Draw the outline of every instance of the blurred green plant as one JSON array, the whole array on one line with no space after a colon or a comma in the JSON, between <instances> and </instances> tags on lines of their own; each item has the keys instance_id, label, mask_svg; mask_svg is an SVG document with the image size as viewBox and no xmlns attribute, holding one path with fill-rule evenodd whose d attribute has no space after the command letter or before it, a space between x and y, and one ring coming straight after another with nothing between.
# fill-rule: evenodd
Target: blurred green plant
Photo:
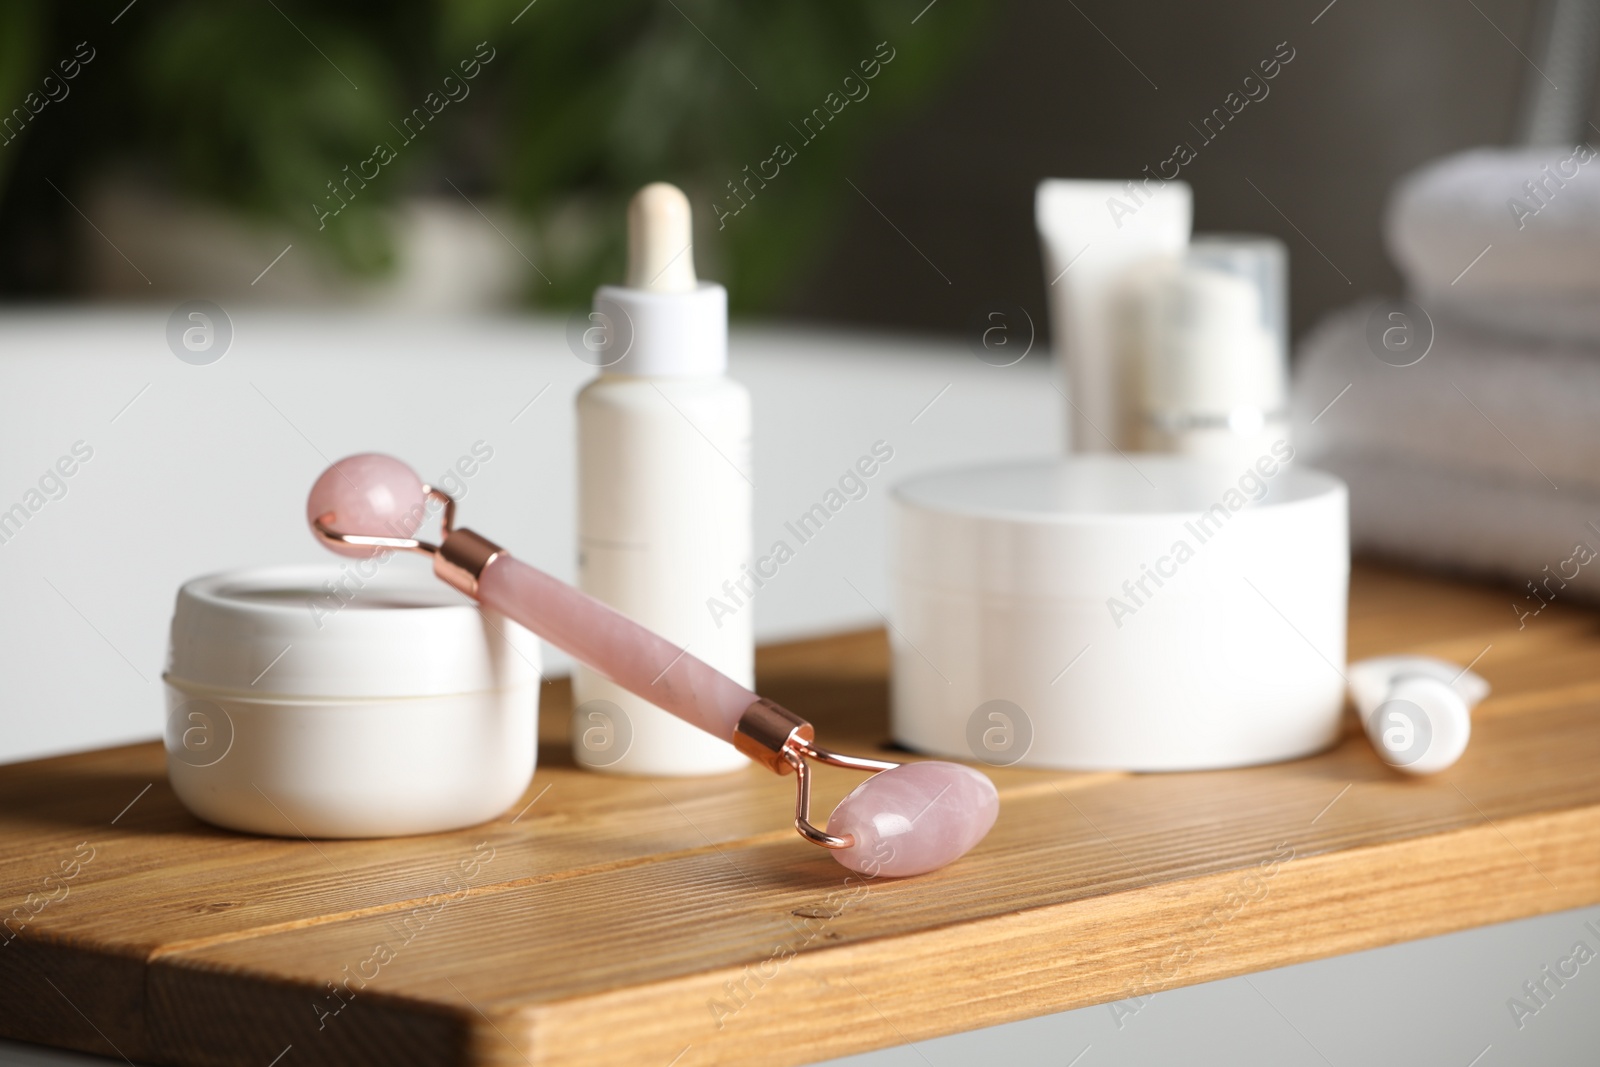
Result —
<instances>
[{"instance_id":1,"label":"blurred green plant","mask_svg":"<svg viewBox=\"0 0 1600 1067\"><path fill-rule=\"evenodd\" d=\"M34 0L10 0L0 4L0 103L0 121L10 116L12 107L21 105L36 71L41 68L40 4ZM4 189L5 181L18 154L9 150L0 152L0 189ZM5 148L11 149L12 133L7 129L0 137L6 141Z\"/></svg>"},{"instance_id":2,"label":"blurred green plant","mask_svg":"<svg viewBox=\"0 0 1600 1067\"><path fill-rule=\"evenodd\" d=\"M391 207L410 194L482 196L517 208L536 237L530 254L545 275L530 283L530 301L556 306L585 304L596 284L621 277L625 252L624 203L635 188L651 180L672 180L688 191L697 216L696 256L703 273L724 280L738 309L769 307L820 248L842 198L853 197L844 174L888 121L931 91L971 48L984 17L980 5L952 0L923 9L924 0L501 0L329 0L182 0L132 8L96 47L117 57L95 73L118 79L118 91L76 101L132 121L122 135L64 153L82 169L130 156L184 194L228 206L246 217L293 228L353 272L380 272L392 265ZM16 99L51 60L48 48L71 32L39 25L66 15L28 0L5 0L0 15L0 100ZM397 129L481 42L495 51L470 90L408 144ZM895 59L812 141L798 134L801 123L872 56L884 41ZM798 157L719 230L714 207L783 141ZM397 157L334 217L320 220L317 205L334 203L330 189L380 144L394 145ZM15 160L0 156L0 182Z\"/></svg>"},{"instance_id":3,"label":"blurred green plant","mask_svg":"<svg viewBox=\"0 0 1600 1067\"><path fill-rule=\"evenodd\" d=\"M304 231L309 226L345 265L359 271L379 271L391 265L392 251L382 209L404 190L397 180L373 184L373 196L356 198L334 225L318 230L312 205L331 195L326 185L344 178L343 170L369 155L373 139L393 138L386 124L400 116L402 68L390 51L398 44L380 11L365 19L333 17L318 10L292 12L293 22L267 3L217 3L213 0L193 0L160 9L145 27L134 67L149 118L147 143L182 189L226 204L259 218L276 218Z\"/></svg>"}]
</instances>

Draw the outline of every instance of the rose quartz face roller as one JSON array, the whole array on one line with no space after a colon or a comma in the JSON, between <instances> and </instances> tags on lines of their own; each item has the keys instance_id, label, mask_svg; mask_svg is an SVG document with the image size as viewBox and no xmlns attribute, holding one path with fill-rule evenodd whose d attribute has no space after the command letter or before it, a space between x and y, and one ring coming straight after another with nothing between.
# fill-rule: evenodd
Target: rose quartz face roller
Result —
<instances>
[{"instance_id":1,"label":"rose quartz face roller","mask_svg":"<svg viewBox=\"0 0 1600 1067\"><path fill-rule=\"evenodd\" d=\"M998 815L998 792L986 776L963 765L933 761L902 764L838 754L815 744L813 725L730 679L702 661L593 598L521 561L473 531L454 528L454 499L424 483L401 460L378 454L360 454L338 461L318 478L308 498L307 517L318 538L334 552L364 558L392 549L430 554L437 577L515 621L626 689L734 746L775 773L797 777L796 829L804 838L829 850L842 865L862 873L895 877L927 873L958 859L986 835ZM834 811L824 832L809 821L810 760L876 773L851 791ZM415 539L431 498L443 505L442 541L437 545Z\"/></svg>"}]
</instances>

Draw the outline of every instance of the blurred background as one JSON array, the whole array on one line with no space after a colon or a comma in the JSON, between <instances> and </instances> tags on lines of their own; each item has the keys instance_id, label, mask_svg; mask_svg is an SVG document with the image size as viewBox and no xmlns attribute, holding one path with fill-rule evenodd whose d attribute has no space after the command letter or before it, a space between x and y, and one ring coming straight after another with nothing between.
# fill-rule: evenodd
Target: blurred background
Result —
<instances>
[{"instance_id":1,"label":"blurred background","mask_svg":"<svg viewBox=\"0 0 1600 1067\"><path fill-rule=\"evenodd\" d=\"M1196 189L1196 229L1271 232L1290 244L1295 333L1356 296L1400 289L1380 242L1379 209L1396 176L1452 149L1511 140L1539 13L1529 0L1323 0L1141 3L925 0L815 2L467 0L459 3L144 2L75 5L9 0L0 9L0 101L9 109L0 145L0 298L401 303L446 308L578 307L622 270L621 204L640 183L666 176L687 188L696 210L701 273L727 283L736 311L923 331L959 331L989 301L1044 309L1031 192L1043 176L1126 177L1158 162L1281 41L1295 52L1267 98L1247 110L1183 172ZM808 142L798 128L882 42L893 58ZM741 209L731 190L786 140L797 155ZM73 79L59 78L81 41L94 53ZM290 243L294 248L252 287L256 274ZM391 146L393 160L369 163L379 143Z\"/></svg>"}]
</instances>

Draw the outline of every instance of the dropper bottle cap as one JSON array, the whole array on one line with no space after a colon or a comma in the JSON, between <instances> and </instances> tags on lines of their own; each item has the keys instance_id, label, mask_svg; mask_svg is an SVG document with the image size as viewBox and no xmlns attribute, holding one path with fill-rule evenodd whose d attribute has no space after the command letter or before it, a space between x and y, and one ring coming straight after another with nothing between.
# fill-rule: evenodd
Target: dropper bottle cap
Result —
<instances>
[{"instance_id":1,"label":"dropper bottle cap","mask_svg":"<svg viewBox=\"0 0 1600 1067\"><path fill-rule=\"evenodd\" d=\"M712 377L725 372L727 359L727 291L717 283L696 281L693 256L692 211L683 191L668 183L658 182L644 186L633 197L628 207L629 251L626 286L600 286L593 301L596 324L606 331L604 373L649 377Z\"/></svg>"}]
</instances>

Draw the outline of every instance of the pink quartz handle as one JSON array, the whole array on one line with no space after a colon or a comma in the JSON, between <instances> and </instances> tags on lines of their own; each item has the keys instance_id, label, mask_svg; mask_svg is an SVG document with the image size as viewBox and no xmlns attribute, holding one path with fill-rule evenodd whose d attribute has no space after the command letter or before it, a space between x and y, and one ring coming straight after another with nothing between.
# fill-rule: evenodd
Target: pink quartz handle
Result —
<instances>
[{"instance_id":1,"label":"pink quartz handle","mask_svg":"<svg viewBox=\"0 0 1600 1067\"><path fill-rule=\"evenodd\" d=\"M735 727L744 711L759 699L756 694L674 644L592 597L515 558L502 554L491 560L478 579L478 598L484 605L512 619L626 690L722 740L732 741Z\"/></svg>"}]
</instances>

